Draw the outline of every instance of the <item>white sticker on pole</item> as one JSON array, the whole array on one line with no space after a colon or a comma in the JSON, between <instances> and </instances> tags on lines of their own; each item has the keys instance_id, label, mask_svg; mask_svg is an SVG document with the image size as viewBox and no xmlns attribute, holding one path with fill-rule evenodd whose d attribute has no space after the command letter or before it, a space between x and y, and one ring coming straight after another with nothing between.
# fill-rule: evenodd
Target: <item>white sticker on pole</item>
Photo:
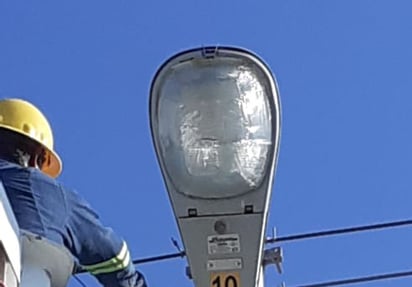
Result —
<instances>
[{"instance_id":1,"label":"white sticker on pole","mask_svg":"<svg viewBox=\"0 0 412 287\"><path fill-rule=\"evenodd\" d=\"M223 235L216 235L208 236L207 240L208 248L208 253L211 254L227 254L236 253L240 252L240 238L238 234L227 234Z\"/></svg>"},{"instance_id":2,"label":"white sticker on pole","mask_svg":"<svg viewBox=\"0 0 412 287\"><path fill-rule=\"evenodd\" d=\"M222 259L212 260L208 260L207 266L207 270L210 271L229 270L233 270L242 269L242 259L240 258L235 258L231 259Z\"/></svg>"}]
</instances>

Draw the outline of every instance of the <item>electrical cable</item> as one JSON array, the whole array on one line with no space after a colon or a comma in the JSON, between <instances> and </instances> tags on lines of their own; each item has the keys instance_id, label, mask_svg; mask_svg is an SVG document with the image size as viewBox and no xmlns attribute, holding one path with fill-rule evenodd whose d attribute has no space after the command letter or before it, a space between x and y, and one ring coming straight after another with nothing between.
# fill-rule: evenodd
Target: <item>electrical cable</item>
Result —
<instances>
[{"instance_id":1,"label":"electrical cable","mask_svg":"<svg viewBox=\"0 0 412 287\"><path fill-rule=\"evenodd\" d=\"M339 229L321 231L299 234L295 234L284 236L266 239L265 243L276 243L281 242L302 240L328 236L341 235L351 233L362 232L383 229L399 227L410 225L412 225L412 220L400 220L402 221L397 221L381 223L369 225L351 227ZM133 264L141 264L170 259L176 258L180 257L181 258L185 256L185 251L179 252L162 255L133 260Z\"/></svg>"},{"instance_id":2,"label":"electrical cable","mask_svg":"<svg viewBox=\"0 0 412 287\"><path fill-rule=\"evenodd\" d=\"M306 285L299 285L294 287L323 287L340 286L359 283L365 283L367 282L383 280L399 278L405 277L412 276L412 270L410 271L398 272L373 275L362 277L344 279L340 280L317 283Z\"/></svg>"},{"instance_id":3,"label":"electrical cable","mask_svg":"<svg viewBox=\"0 0 412 287\"><path fill-rule=\"evenodd\" d=\"M185 252L183 251L179 252L173 253L168 254L155 256L151 257L142 258L140 259L136 259L132 261L134 265L142 264L157 261L165 260L169 259L178 258L178 257L182 258L185 256Z\"/></svg>"},{"instance_id":4,"label":"electrical cable","mask_svg":"<svg viewBox=\"0 0 412 287\"><path fill-rule=\"evenodd\" d=\"M328 230L308 233L291 235L280 237L271 238L267 239L265 243L274 243L288 241L300 240L328 236L351 233L366 231L398 227L412 225L412 220L401 220L403 221L398 221L382 223L362 226L358 226L346 228L332 230Z\"/></svg>"},{"instance_id":5,"label":"electrical cable","mask_svg":"<svg viewBox=\"0 0 412 287\"><path fill-rule=\"evenodd\" d=\"M183 258L185 256L185 252L183 251L175 253L174 253L149 257L138 259L133 260L132 263L135 265L147 263L164 260L171 259L179 257ZM78 266L74 272L74 274L79 274L86 273L87 271L79 266Z\"/></svg>"},{"instance_id":6,"label":"electrical cable","mask_svg":"<svg viewBox=\"0 0 412 287\"><path fill-rule=\"evenodd\" d=\"M352 233L369 231L406 226L408 225L412 225L412 220L400 220L402 221L397 221L374 224L337 229L290 235L265 239L265 243L276 243L280 242L293 241L316 238L330 236L347 234ZM326 287L353 284L373 281L412 276L412 271L404 271L406 272L401 272L381 274L362 277L345 279L318 283L306 285L300 285L294 287ZM186 255L184 251L166 254L138 259L134 259L132 262L136 265L176 258L182 258ZM77 281L84 287L87 287L80 279L74 276ZM84 270L77 270L76 274L83 273L86 271Z\"/></svg>"},{"instance_id":7,"label":"electrical cable","mask_svg":"<svg viewBox=\"0 0 412 287\"><path fill-rule=\"evenodd\" d=\"M74 279L83 287L87 287L87 286L77 275L73 275Z\"/></svg>"}]
</instances>

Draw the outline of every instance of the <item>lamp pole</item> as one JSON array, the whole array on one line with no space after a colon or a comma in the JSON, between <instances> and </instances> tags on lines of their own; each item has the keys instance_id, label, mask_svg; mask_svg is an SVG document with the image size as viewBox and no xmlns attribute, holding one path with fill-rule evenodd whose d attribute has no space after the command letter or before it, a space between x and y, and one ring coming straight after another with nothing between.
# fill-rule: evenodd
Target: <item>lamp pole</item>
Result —
<instances>
[{"instance_id":1,"label":"lamp pole","mask_svg":"<svg viewBox=\"0 0 412 287\"><path fill-rule=\"evenodd\" d=\"M152 136L158 160L184 245L190 269L190 273L196 287L250 287L261 286L265 233L274 172L278 155L280 132L280 101L276 82L267 65L251 51L232 47L203 47L182 52L171 57L159 68L152 82L150 94L150 120Z\"/></svg>"}]
</instances>

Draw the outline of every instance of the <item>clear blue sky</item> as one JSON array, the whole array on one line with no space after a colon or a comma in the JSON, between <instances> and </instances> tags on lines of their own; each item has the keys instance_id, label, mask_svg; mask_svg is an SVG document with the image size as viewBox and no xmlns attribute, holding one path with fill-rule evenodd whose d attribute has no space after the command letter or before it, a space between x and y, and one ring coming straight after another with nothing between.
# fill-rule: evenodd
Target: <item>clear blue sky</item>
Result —
<instances>
[{"instance_id":1,"label":"clear blue sky","mask_svg":"<svg viewBox=\"0 0 412 287\"><path fill-rule=\"evenodd\" d=\"M148 122L148 93L151 80L159 65L174 53L202 45L234 45L253 50L267 62L277 77L282 102L283 124L280 154L272 198L269 227L276 226L279 235L283 235L402 219L412 218L412 16L412 2L408 0L363 0L169 1L0 1L0 97L23 97L36 104L47 114L55 131L56 149L64 161L64 169L60 179L83 194L98 210L104 222L110 225L126 238L134 258L175 252L169 237L180 238L153 149ZM281 244L284 250L284 274L280 276L271 268L266 271L266 286L275 286L282 281L291 285L378 273L412 269L411 228L391 230ZM185 261L180 259L139 266L152 286L193 286L184 274ZM365 284L361 286L411 286L411 279ZM80 277L89 287L98 285L92 277L85 275ZM69 287L81 286L73 280Z\"/></svg>"}]
</instances>

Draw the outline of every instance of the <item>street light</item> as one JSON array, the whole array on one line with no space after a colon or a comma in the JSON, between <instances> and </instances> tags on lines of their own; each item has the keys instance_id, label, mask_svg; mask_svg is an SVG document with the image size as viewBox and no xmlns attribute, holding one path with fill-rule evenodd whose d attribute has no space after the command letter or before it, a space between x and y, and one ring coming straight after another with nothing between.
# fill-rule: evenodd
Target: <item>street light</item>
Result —
<instances>
[{"instance_id":1,"label":"street light","mask_svg":"<svg viewBox=\"0 0 412 287\"><path fill-rule=\"evenodd\" d=\"M280 104L276 82L267 66L254 54L243 49L228 47L205 47L185 51L171 57L158 70L152 82L150 94L150 120L152 135L157 156L182 238L190 268L190 272L196 287L257 287L262 268L262 259L266 225L273 175L277 159L280 133Z\"/></svg>"}]
</instances>

